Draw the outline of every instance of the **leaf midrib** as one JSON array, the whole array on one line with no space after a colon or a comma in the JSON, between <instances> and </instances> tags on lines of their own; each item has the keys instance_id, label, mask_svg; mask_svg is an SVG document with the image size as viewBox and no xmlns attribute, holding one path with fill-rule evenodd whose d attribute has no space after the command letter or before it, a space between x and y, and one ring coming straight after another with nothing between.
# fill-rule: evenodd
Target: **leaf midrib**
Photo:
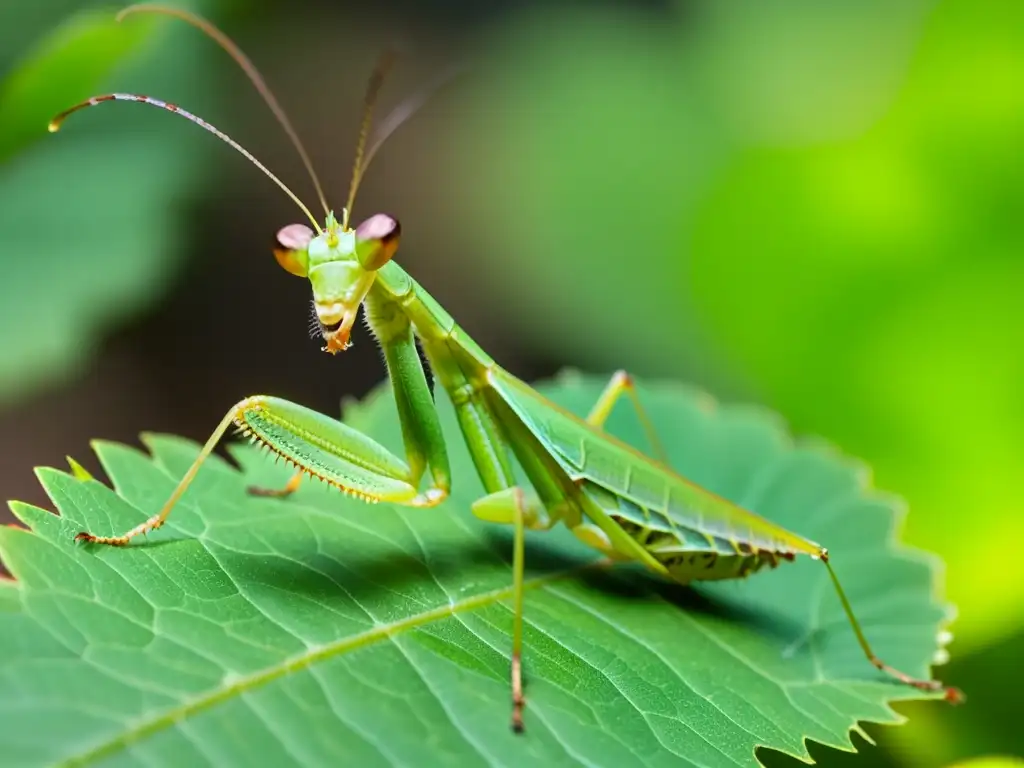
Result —
<instances>
[{"instance_id":1,"label":"leaf midrib","mask_svg":"<svg viewBox=\"0 0 1024 768\"><path fill-rule=\"evenodd\" d=\"M87 765L126 748L130 745L178 722L227 700L321 661L362 648L408 630L463 612L495 603L511 597L514 589L510 586L478 594L357 633L328 644L312 649L250 674L237 677L230 684L215 688L180 705L169 709L153 717L141 720L132 727L78 754L55 764L62 767ZM586 571L607 566L609 562L601 560L524 581L524 590L532 590Z\"/></svg>"}]
</instances>

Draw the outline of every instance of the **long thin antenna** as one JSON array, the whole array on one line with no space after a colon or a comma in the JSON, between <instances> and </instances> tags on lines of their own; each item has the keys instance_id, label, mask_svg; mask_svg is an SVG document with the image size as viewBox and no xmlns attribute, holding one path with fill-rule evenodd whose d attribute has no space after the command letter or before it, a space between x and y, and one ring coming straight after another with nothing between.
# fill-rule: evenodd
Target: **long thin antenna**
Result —
<instances>
[{"instance_id":1,"label":"long thin antenna","mask_svg":"<svg viewBox=\"0 0 1024 768\"><path fill-rule=\"evenodd\" d=\"M207 121L173 104L154 98L142 95L122 93L113 93L92 97L61 112L50 121L48 128L51 133L58 131L68 116L80 110L110 101L130 101L154 106L186 118L219 138L244 156L280 187L299 207L310 220L318 233L322 233L320 226L308 208L286 185L247 150Z\"/></svg>"},{"instance_id":2,"label":"long thin antenna","mask_svg":"<svg viewBox=\"0 0 1024 768\"><path fill-rule=\"evenodd\" d=\"M374 133L373 139L356 174L358 184L369 166L374 156L389 136L410 118L442 87L447 84L466 69L465 65L459 64L448 68L397 105L379 124Z\"/></svg>"},{"instance_id":3,"label":"long thin antenna","mask_svg":"<svg viewBox=\"0 0 1024 768\"><path fill-rule=\"evenodd\" d=\"M364 103L363 118L361 123L348 199L343 213L342 230L348 229L349 220L359 186L361 175L360 170L363 165L363 157L367 139L372 120L372 115L379 93L387 74L393 66L397 56L393 49L389 49L380 58L368 82Z\"/></svg>"},{"instance_id":4,"label":"long thin antenna","mask_svg":"<svg viewBox=\"0 0 1024 768\"><path fill-rule=\"evenodd\" d=\"M157 4L142 3L129 6L118 13L115 19L119 22L129 15L136 13L154 13L178 18L198 29L216 42L240 66L264 100L288 136L299 155L313 183L320 202L326 215L330 210L322 186L307 152L285 112L255 66L239 47L225 34L210 22L186 10Z\"/></svg>"}]
</instances>

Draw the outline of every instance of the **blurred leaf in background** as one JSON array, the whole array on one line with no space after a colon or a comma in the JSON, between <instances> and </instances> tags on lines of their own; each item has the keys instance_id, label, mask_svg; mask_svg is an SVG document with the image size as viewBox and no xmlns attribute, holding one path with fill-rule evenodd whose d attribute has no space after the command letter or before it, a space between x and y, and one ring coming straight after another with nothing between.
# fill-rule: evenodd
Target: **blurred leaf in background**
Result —
<instances>
[{"instance_id":1,"label":"blurred leaf in background","mask_svg":"<svg viewBox=\"0 0 1024 768\"><path fill-rule=\"evenodd\" d=\"M135 109L106 111L104 107L78 116L56 136L48 136L46 127L53 114L102 90L131 90L136 83L143 92L177 93L189 106L201 100L204 78L197 77L206 55L182 55L205 42L194 35L180 36L154 18L132 18L118 25L115 7L57 2L26 7L8 3L0 8L0 229L4 233L0 271L5 293L0 312L0 407L43 384L52 385L74 374L95 353L101 334L159 298L170 285L184 236L174 228L181 215L175 208L202 178L201 153L191 132ZM200 12L214 3L192 4Z\"/></svg>"},{"instance_id":2,"label":"blurred leaf in background","mask_svg":"<svg viewBox=\"0 0 1024 768\"><path fill-rule=\"evenodd\" d=\"M675 26L634 13L588 10L528 17L479 45L487 71L464 120L457 124L451 154L473 182L457 203L487 228L472 232L473 252L493 254L481 279L492 285L512 285L536 312L521 312L530 340L562 358L566 349L595 367L628 354L634 366L675 375L686 372L721 387L750 392L749 383L698 312L703 286L690 284L696 254L691 242L710 194L749 147L827 141L858 132L887 106L915 41L913 34L930 3L808 3L686 3ZM733 224L744 230L757 227L744 213ZM865 68L865 49L871 48L870 66ZM481 168L493 177L476 181ZM488 187L489 195L480 196L477 184Z\"/></svg>"},{"instance_id":3,"label":"blurred leaf in background","mask_svg":"<svg viewBox=\"0 0 1024 768\"><path fill-rule=\"evenodd\" d=\"M916 513L908 516L907 539L947 557L949 590L961 609L956 648L960 653L1014 631L1024 617L1020 574L1008 573L1000 558L978 557L996 541L1024 540L1024 503L1018 489L1024 471L1024 346L1024 258L1024 4L943 2L929 18L894 106L866 131L848 140L807 146L753 148L738 158L706 201L694 237L693 279L707 326L767 400L779 406L801 429L824 433L852 450L870 455L882 484L906 492Z\"/></svg>"},{"instance_id":4,"label":"blurred leaf in background","mask_svg":"<svg viewBox=\"0 0 1024 768\"><path fill-rule=\"evenodd\" d=\"M477 251L493 254L484 279L526 299L523 332L555 354L604 368L624 365L695 377L716 388L777 403L802 431L814 431L873 458L884 484L910 493L909 539L950 558L949 587L963 608L957 648L981 644L1012 630L1022 619L1019 585L995 559L978 564L976 552L994 539L1018 540L1024 532L1024 514L1012 480L1022 475L1024 411L1018 394L1023 380L1021 292L1024 288L1024 88L1010 85L1024 82L1024 4L950 0L942 3L865 4L695 5L688 27L693 44L636 20L582 18L522 27L500 39L504 82L475 94L486 123L466 121L456 139L465 164L481 174L478 152L499 142L507 151L506 167L490 163L496 195L460 200L488 223L503 215L513 224L472 231ZM516 49L521 67L504 61Z\"/></svg>"},{"instance_id":5,"label":"blurred leaf in background","mask_svg":"<svg viewBox=\"0 0 1024 768\"><path fill-rule=\"evenodd\" d=\"M963 761L949 767L950 768L1021 768L1024 764L1024 759L1008 756L992 756Z\"/></svg>"},{"instance_id":6,"label":"blurred leaf in background","mask_svg":"<svg viewBox=\"0 0 1024 768\"><path fill-rule=\"evenodd\" d=\"M988 652L997 646L1023 650L1024 582L1016 553L1002 549L1024 539L1024 506L1018 484L1024 473L1024 64L1024 4L1013 0L945 0L914 2L685 3L676 26L653 22L640 13L542 10L482 41L479 50L496 75L481 79L446 151L466 179L452 193L469 226L461 246L488 302L498 295L513 306L523 344L539 345L555 360L604 369L620 367L696 380L722 396L763 400L782 411L799 432L821 434L871 461L879 483L909 497L906 540L945 557L949 593L960 609L950 675L974 694L968 707L955 712L913 707L923 727L898 729L900 761L928 766L1000 748L986 738L1012 743L1013 730L998 730L987 706L1019 696L1010 677L992 672Z\"/></svg>"},{"instance_id":7,"label":"blurred leaf in background","mask_svg":"<svg viewBox=\"0 0 1024 768\"><path fill-rule=\"evenodd\" d=\"M14 63L0 87L0 160L46 135L41 129L57 111L74 103L79 94L92 94L119 64L132 58L151 38L153 26L150 22L122 27L116 24L109 11L87 10L70 16L36 43L34 48L20 61ZM13 31L18 27L10 22L5 28Z\"/></svg>"}]
</instances>

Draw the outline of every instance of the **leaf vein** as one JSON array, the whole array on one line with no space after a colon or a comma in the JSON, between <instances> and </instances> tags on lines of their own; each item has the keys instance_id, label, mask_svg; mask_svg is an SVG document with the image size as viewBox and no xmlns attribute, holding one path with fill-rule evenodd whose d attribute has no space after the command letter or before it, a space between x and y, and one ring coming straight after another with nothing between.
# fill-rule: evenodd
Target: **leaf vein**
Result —
<instances>
[{"instance_id":1,"label":"leaf vein","mask_svg":"<svg viewBox=\"0 0 1024 768\"><path fill-rule=\"evenodd\" d=\"M672 668L660 653L613 621L599 612L588 607L559 590L550 587L547 592L554 595L600 620L621 635L640 646L670 669ZM692 725L684 720L679 716L680 712L677 706L676 711L678 721L716 751L737 765L743 765L733 757L726 753ZM680 674L678 670L673 670L680 681L700 698L704 698L707 702L743 731L754 737L751 732L728 716L712 701L698 692L694 686ZM662 741L647 718L647 714L638 709L643 715L656 739L664 745ZM683 758L683 755L666 746L669 751Z\"/></svg>"},{"instance_id":2,"label":"leaf vein","mask_svg":"<svg viewBox=\"0 0 1024 768\"><path fill-rule=\"evenodd\" d=\"M380 624L371 629L304 652L249 674L235 677L222 685L157 715L139 720L129 729L99 742L62 762L62 766L85 765L120 751L130 744L164 729L195 714L209 709L241 693L267 684L286 675L330 658L368 646L401 632L450 616L459 611L465 611L491 604L510 597L511 586L476 595L386 624ZM547 584L604 565L600 563L590 563L570 569L534 578L526 582L526 589L535 589Z\"/></svg>"}]
</instances>

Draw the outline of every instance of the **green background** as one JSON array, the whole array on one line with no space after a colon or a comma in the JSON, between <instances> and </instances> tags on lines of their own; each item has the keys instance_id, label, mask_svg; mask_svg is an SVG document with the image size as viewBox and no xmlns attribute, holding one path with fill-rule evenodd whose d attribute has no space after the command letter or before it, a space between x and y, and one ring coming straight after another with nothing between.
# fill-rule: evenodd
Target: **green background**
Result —
<instances>
[{"instance_id":1,"label":"green background","mask_svg":"<svg viewBox=\"0 0 1024 768\"><path fill-rule=\"evenodd\" d=\"M944 557L946 592L960 609L944 677L969 693L966 708L899 704L912 721L906 727L867 729L882 745L865 756L827 755L827 764L940 765L977 755L1020 753L1012 709L1021 677L1014 668L1024 649L1024 582L1013 547L1024 535L1024 304L1024 4L1010 0L573 3L242 3L190 2L233 34L263 71L304 137L335 206L345 194L363 85L377 52L396 38L406 44L406 58L385 92L385 109L454 61L469 69L393 137L367 177L355 218L383 209L403 219L402 263L506 366L527 379L572 366L689 380L727 401L759 401L779 411L798 434L820 435L873 466L876 484L907 499L906 541ZM340 368L304 337L309 287L281 273L268 252L275 229L300 217L276 188L234 154L179 120L133 105L109 105L78 116L56 137L44 131L51 113L100 89L137 90L183 104L227 130L313 203L301 166L267 112L226 57L184 25L142 21L81 31L69 14L105 4L7 3L0 12L0 481L5 497L45 502L31 467L83 455L92 436L133 442L139 431L170 431L202 440L230 404L248 393L273 392L331 412L343 395L361 395L383 376L377 352L362 332Z\"/></svg>"}]
</instances>

